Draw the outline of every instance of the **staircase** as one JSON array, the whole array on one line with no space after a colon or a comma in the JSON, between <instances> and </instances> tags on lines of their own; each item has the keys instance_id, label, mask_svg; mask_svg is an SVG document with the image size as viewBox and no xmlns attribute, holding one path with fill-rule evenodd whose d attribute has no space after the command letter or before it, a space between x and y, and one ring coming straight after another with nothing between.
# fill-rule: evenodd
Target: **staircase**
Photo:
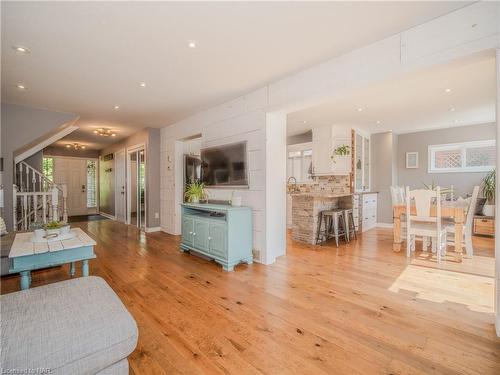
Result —
<instances>
[{"instance_id":1,"label":"staircase","mask_svg":"<svg viewBox=\"0 0 500 375\"><path fill-rule=\"evenodd\" d=\"M15 183L13 187L13 215L14 231L23 230L30 230L33 224L46 223L53 221L62 221L67 222L67 188L65 184L56 184L49 179L40 172L23 161L16 164L15 177Z\"/></svg>"}]
</instances>

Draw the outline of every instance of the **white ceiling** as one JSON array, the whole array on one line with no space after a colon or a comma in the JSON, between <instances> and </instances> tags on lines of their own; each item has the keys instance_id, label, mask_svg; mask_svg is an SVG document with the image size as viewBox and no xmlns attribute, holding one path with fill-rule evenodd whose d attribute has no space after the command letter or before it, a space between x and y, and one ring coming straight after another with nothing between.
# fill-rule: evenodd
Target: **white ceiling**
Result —
<instances>
[{"instance_id":1,"label":"white ceiling","mask_svg":"<svg viewBox=\"0 0 500 375\"><path fill-rule=\"evenodd\" d=\"M165 126L196 112L240 95L304 68L391 35L469 4L464 2L200 2L2 2L2 100L27 105L73 113L80 115L81 134L91 134L91 130L98 127L107 127L118 131L121 138L147 126L158 127ZM12 49L13 44L29 47L31 54L21 55ZM197 41L197 49L187 48L189 40ZM29 88L23 92L14 86L20 82ZM139 82L147 82L147 88L139 88ZM112 108L116 105L120 106L118 112ZM102 139L95 142L102 147Z\"/></svg>"},{"instance_id":2,"label":"white ceiling","mask_svg":"<svg viewBox=\"0 0 500 375\"><path fill-rule=\"evenodd\" d=\"M346 125L364 130L370 133L389 131L400 133L436 128L450 127L491 122L495 121L496 79L494 53L485 53L438 66L435 66L385 82L354 91L337 99L297 112L289 114L287 120L287 134L292 135L303 133L317 126L333 124ZM360 113L357 108L363 108ZM444 90L451 89L449 93Z\"/></svg>"}]
</instances>

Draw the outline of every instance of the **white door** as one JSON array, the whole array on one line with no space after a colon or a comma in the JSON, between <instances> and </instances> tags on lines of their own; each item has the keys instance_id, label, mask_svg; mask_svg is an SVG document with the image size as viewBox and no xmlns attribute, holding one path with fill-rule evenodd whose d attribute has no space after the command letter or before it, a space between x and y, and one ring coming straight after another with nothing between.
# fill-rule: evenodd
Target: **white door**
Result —
<instances>
[{"instance_id":1,"label":"white door","mask_svg":"<svg viewBox=\"0 0 500 375\"><path fill-rule=\"evenodd\" d=\"M116 220L121 222L125 222L126 218L126 211L125 207L126 203L126 199L125 188L126 184L125 175L126 161L125 154L125 150L121 150L115 153L115 214Z\"/></svg>"},{"instance_id":2,"label":"white door","mask_svg":"<svg viewBox=\"0 0 500 375\"><path fill-rule=\"evenodd\" d=\"M87 159L55 157L54 160L54 181L59 184L63 183L67 185L67 202L68 216L84 215L88 215L87 202Z\"/></svg>"}]
</instances>

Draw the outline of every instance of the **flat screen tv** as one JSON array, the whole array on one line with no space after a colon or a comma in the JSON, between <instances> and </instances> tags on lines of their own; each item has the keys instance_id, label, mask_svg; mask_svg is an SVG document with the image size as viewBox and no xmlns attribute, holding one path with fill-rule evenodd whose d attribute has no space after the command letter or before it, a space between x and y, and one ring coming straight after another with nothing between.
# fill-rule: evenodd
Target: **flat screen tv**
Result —
<instances>
[{"instance_id":1,"label":"flat screen tv","mask_svg":"<svg viewBox=\"0 0 500 375\"><path fill-rule=\"evenodd\" d=\"M207 186L218 187L248 187L248 170L247 161L246 142L239 142L215 147L205 148L201 150L201 156L202 166L201 170L202 180Z\"/></svg>"}]
</instances>

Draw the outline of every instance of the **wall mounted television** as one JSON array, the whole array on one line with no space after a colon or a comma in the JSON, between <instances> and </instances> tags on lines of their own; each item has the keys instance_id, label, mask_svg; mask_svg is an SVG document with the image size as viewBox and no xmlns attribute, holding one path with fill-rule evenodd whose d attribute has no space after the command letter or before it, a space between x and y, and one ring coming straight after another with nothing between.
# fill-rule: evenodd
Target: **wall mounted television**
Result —
<instances>
[{"instance_id":1,"label":"wall mounted television","mask_svg":"<svg viewBox=\"0 0 500 375\"><path fill-rule=\"evenodd\" d=\"M247 143L247 141L201 149L201 159L202 163L201 174L201 179L206 185L211 187L244 188L248 187Z\"/></svg>"}]
</instances>

